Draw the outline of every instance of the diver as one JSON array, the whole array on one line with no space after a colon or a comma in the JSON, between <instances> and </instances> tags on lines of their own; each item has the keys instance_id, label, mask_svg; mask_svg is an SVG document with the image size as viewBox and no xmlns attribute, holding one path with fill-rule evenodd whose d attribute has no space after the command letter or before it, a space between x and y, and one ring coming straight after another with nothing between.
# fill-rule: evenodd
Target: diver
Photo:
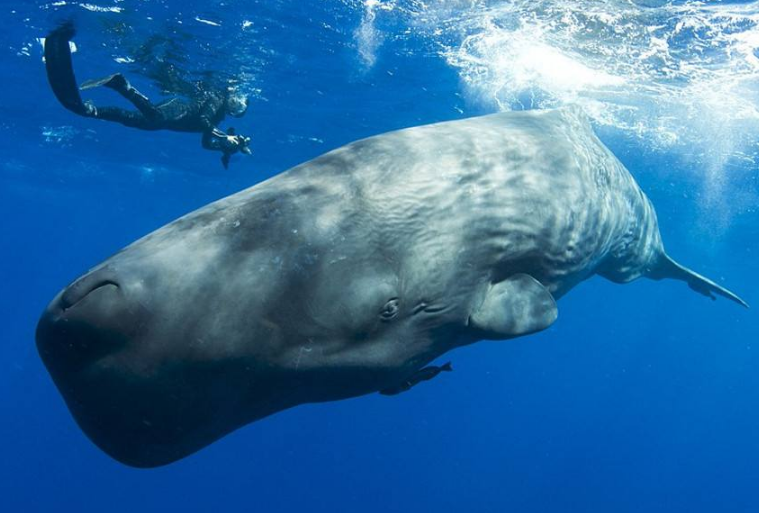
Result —
<instances>
[{"instance_id":1,"label":"diver","mask_svg":"<svg viewBox=\"0 0 759 513\"><path fill-rule=\"evenodd\" d=\"M440 366L428 366L421 369L407 378L399 384L379 391L380 394L389 396L398 394L409 390L420 382L431 380L443 371L448 372L453 371L452 366L450 361Z\"/></svg>"},{"instance_id":2,"label":"diver","mask_svg":"<svg viewBox=\"0 0 759 513\"><path fill-rule=\"evenodd\" d=\"M120 72L98 80L90 80L77 87L69 43L76 33L72 23L64 23L49 34L44 43L44 54L48 80L56 97L65 108L81 116L118 122L126 126L146 130L165 130L202 133L202 148L223 152L222 163L227 170L231 156L237 152L251 154L249 146L250 138L236 134L233 127L224 132L216 126L228 115L238 118L244 115L247 109L247 98L231 89L223 91L207 91L188 101L176 98L155 104L131 85ZM114 90L131 103L137 110L129 110L111 106L99 107L89 101L83 102L78 91L100 86Z\"/></svg>"}]
</instances>

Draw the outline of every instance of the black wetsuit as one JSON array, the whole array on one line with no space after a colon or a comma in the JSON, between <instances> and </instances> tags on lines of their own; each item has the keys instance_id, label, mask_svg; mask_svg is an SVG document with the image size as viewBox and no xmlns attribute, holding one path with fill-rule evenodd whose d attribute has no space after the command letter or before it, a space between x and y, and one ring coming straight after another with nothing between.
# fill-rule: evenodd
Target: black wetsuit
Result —
<instances>
[{"instance_id":1,"label":"black wetsuit","mask_svg":"<svg viewBox=\"0 0 759 513\"><path fill-rule=\"evenodd\" d=\"M126 126L146 130L168 130L182 132L204 133L212 130L224 119L226 114L224 97L214 93L205 93L203 97L191 101L175 98L156 104L151 103L147 98L132 88L123 92L119 89L114 89L131 102L138 110L132 111L116 107L97 107L95 112L91 114L85 114L95 118L118 122Z\"/></svg>"},{"instance_id":2,"label":"black wetsuit","mask_svg":"<svg viewBox=\"0 0 759 513\"><path fill-rule=\"evenodd\" d=\"M119 75L112 76L113 80L103 85L117 92L135 106L137 110L129 110L113 106L98 107L82 101L74 75L71 52L69 43L76 32L71 24L64 24L56 29L46 38L44 48L47 76L53 92L64 107L82 116L117 122L126 126L146 130L168 130L182 132L202 133L202 144L204 148L223 152L222 161L226 167L229 161L229 156L237 151L249 152L244 138L227 138L235 133L231 130L226 134L216 127L227 116L227 94L218 92L205 92L199 97L188 100L177 98L154 104Z\"/></svg>"}]
</instances>

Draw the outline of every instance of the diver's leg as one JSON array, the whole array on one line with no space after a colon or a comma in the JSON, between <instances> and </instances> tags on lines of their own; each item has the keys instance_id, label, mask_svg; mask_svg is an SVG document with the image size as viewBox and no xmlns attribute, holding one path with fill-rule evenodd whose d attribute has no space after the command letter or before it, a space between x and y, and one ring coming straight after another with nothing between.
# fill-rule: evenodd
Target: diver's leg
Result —
<instances>
[{"instance_id":1,"label":"diver's leg","mask_svg":"<svg viewBox=\"0 0 759 513\"><path fill-rule=\"evenodd\" d=\"M115 107L96 107L91 103L87 101L88 117L117 122L128 127L149 130L153 128L153 123L140 112L131 111Z\"/></svg>"},{"instance_id":2,"label":"diver's leg","mask_svg":"<svg viewBox=\"0 0 759 513\"><path fill-rule=\"evenodd\" d=\"M149 119L157 119L161 117L161 113L157 107L152 104L148 98L133 87L121 73L116 73L100 79L88 80L80 86L80 90L85 90L100 86L109 88L117 92L135 106L143 115Z\"/></svg>"},{"instance_id":3,"label":"diver's leg","mask_svg":"<svg viewBox=\"0 0 759 513\"><path fill-rule=\"evenodd\" d=\"M150 100L131 85L124 76L120 74L116 74L108 83L104 84L104 86L112 89L120 94L131 103L146 117L150 119L156 119L161 117L161 112Z\"/></svg>"}]
</instances>

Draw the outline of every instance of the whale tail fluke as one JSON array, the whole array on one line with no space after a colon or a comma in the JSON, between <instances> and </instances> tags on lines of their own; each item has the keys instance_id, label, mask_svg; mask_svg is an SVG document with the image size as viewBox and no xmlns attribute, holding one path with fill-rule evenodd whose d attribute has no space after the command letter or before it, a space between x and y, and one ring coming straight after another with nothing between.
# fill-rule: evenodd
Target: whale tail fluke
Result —
<instances>
[{"instance_id":1,"label":"whale tail fluke","mask_svg":"<svg viewBox=\"0 0 759 513\"><path fill-rule=\"evenodd\" d=\"M651 270L648 274L650 278L658 280L666 278L680 280L686 282L691 289L714 300L716 294L731 300L747 308L750 306L736 294L705 277L677 263L667 255L663 254L655 268Z\"/></svg>"}]
</instances>

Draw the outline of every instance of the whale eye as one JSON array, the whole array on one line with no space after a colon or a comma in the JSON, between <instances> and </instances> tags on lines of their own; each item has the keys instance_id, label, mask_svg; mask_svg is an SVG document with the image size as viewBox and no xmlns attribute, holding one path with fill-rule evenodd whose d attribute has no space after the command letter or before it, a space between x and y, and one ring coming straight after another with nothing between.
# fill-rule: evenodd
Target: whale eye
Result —
<instances>
[{"instance_id":1,"label":"whale eye","mask_svg":"<svg viewBox=\"0 0 759 513\"><path fill-rule=\"evenodd\" d=\"M396 298L391 299L385 304L380 313L382 320L386 321L390 320L395 317L398 313L399 309L399 300L400 299Z\"/></svg>"}]
</instances>

